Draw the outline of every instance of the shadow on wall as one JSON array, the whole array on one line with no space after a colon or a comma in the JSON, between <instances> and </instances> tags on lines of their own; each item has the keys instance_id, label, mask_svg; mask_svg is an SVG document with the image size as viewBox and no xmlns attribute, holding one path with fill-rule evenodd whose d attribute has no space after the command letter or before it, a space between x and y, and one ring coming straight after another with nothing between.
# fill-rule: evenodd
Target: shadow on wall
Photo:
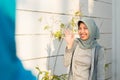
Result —
<instances>
[{"instance_id":1,"label":"shadow on wall","mask_svg":"<svg viewBox=\"0 0 120 80\"><path fill-rule=\"evenodd\" d=\"M63 61L63 57L65 49L65 44L64 40L59 41L56 39L55 38L52 42L53 44L53 48L54 48L52 51L50 46L48 52L50 57L51 56L48 60L48 70L51 70L51 73L57 75L65 74L67 71L67 70L64 66ZM51 54L50 52L51 49Z\"/></svg>"},{"instance_id":2,"label":"shadow on wall","mask_svg":"<svg viewBox=\"0 0 120 80\"><path fill-rule=\"evenodd\" d=\"M48 49L47 49L49 56L51 56L48 60L48 70L51 70L51 73L54 74L59 75L67 73L67 68L64 67L63 61L63 57L65 49L65 45L66 45L64 40L63 39L60 41L56 39L55 38L52 42L52 46L53 45L52 50L50 45L48 45ZM62 1L61 4L61 10L66 11L67 11L68 5L68 1L66 0L67 1ZM64 22L64 20L63 16L61 20L63 20Z\"/></svg>"}]
</instances>

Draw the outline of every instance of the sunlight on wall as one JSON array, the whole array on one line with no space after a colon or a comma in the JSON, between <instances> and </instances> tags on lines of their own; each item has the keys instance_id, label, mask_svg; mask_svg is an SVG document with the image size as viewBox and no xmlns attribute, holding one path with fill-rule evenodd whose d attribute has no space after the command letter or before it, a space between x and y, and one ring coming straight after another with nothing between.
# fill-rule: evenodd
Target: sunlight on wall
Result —
<instances>
[{"instance_id":1,"label":"sunlight on wall","mask_svg":"<svg viewBox=\"0 0 120 80\"><path fill-rule=\"evenodd\" d=\"M88 0L88 12L90 17L93 12L94 2L94 1L95 0Z\"/></svg>"}]
</instances>

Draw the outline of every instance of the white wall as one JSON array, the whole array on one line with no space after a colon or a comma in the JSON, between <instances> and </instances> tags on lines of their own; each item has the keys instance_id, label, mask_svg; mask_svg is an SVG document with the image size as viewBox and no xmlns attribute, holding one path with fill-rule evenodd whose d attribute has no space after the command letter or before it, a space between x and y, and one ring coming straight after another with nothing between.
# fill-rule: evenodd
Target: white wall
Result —
<instances>
[{"instance_id":1,"label":"white wall","mask_svg":"<svg viewBox=\"0 0 120 80\"><path fill-rule=\"evenodd\" d=\"M106 62L107 66L106 71L106 79L109 80L111 79L111 63L112 43L112 1L110 0L105 0L107 1L101 0L95 0L92 14L89 14L88 7L88 0L18 0L17 5L17 14L16 33L17 49L17 53L20 59L22 60L25 67L26 68L32 70L36 75L37 73L37 71L35 69L36 66L38 66L43 70L53 70L56 58L57 56L57 62L55 68L55 74L60 74L65 73L68 71L67 70L63 65L63 56L65 47L65 43L63 40L62 46L58 55L56 56L57 50L57 49L60 44L60 42L56 40L55 40L51 37L50 32L43 30L44 26L47 25L55 26L55 27L59 26L59 20L60 20L65 23L68 23L69 20L72 16L73 12L79 10L80 8L82 12L84 17L89 17L94 18L96 22L99 27L101 35L101 37L99 41L104 48L105 48ZM42 18L42 22L39 21L40 18ZM55 20L57 20L56 23L55 24Z\"/></svg>"}]
</instances>

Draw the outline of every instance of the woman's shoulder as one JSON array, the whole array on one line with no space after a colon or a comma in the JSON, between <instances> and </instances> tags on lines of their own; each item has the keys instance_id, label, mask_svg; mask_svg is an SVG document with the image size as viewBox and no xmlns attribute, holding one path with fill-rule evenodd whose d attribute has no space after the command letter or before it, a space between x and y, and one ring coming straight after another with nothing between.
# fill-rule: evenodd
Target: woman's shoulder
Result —
<instances>
[{"instance_id":1,"label":"woman's shoulder","mask_svg":"<svg viewBox=\"0 0 120 80\"><path fill-rule=\"evenodd\" d=\"M96 48L103 49L105 48L99 44L98 45L97 43Z\"/></svg>"},{"instance_id":2,"label":"woman's shoulder","mask_svg":"<svg viewBox=\"0 0 120 80\"><path fill-rule=\"evenodd\" d=\"M96 52L97 50L98 55L104 55L104 47L99 44L97 44L95 48Z\"/></svg>"},{"instance_id":3,"label":"woman's shoulder","mask_svg":"<svg viewBox=\"0 0 120 80\"><path fill-rule=\"evenodd\" d=\"M74 43L79 43L79 39L81 38L75 38Z\"/></svg>"},{"instance_id":4,"label":"woman's shoulder","mask_svg":"<svg viewBox=\"0 0 120 80\"><path fill-rule=\"evenodd\" d=\"M99 55L103 56L104 54L104 47L100 45L96 46L96 47L98 51L98 55L101 56Z\"/></svg>"}]
</instances>

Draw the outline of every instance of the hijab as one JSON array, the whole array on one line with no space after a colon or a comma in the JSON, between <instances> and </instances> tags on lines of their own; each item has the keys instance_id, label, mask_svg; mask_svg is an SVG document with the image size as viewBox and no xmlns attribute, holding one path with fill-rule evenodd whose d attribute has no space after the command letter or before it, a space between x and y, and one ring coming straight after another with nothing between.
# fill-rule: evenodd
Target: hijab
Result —
<instances>
[{"instance_id":1,"label":"hijab","mask_svg":"<svg viewBox=\"0 0 120 80\"><path fill-rule=\"evenodd\" d=\"M97 41L95 40L99 39L99 30L94 20L90 18L83 18L79 21L78 22L78 28L80 24L83 23L86 25L90 34L89 38L86 40L82 40L81 38L77 38L77 39L79 43L80 48L85 49L90 49L96 46L97 45L98 45Z\"/></svg>"}]
</instances>

